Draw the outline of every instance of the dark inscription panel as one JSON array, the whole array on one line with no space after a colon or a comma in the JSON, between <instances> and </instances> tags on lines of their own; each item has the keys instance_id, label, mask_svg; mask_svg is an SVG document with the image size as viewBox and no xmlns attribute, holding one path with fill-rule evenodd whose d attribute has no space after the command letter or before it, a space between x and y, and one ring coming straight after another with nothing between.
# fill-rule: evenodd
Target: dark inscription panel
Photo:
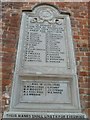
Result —
<instances>
[{"instance_id":1,"label":"dark inscription panel","mask_svg":"<svg viewBox=\"0 0 90 120\"><path fill-rule=\"evenodd\" d=\"M35 80L31 81L31 80L29 81L23 80L22 85L22 94L21 92L22 96L21 101L24 102L33 102L38 103L38 102L42 103L46 102L45 103L51 102L56 103L69 103L70 101L70 95L69 91L70 93L68 86L69 82L67 81L52 81L48 80L48 81L43 80L39 81L41 80Z\"/></svg>"},{"instance_id":2,"label":"dark inscription panel","mask_svg":"<svg viewBox=\"0 0 90 120\"><path fill-rule=\"evenodd\" d=\"M55 23L57 22L52 23L52 24L46 21L39 23L41 22L32 22L32 17L29 17L27 20L26 32L25 35L26 33L25 50L25 63L28 64L26 63L33 64L38 64L42 65L42 64L47 66L49 65L53 66L56 65L62 67L66 67L67 62L66 59L67 55L66 57L66 46L65 37L64 33L65 35L64 24L64 20L62 19L60 19L60 24Z\"/></svg>"}]
</instances>

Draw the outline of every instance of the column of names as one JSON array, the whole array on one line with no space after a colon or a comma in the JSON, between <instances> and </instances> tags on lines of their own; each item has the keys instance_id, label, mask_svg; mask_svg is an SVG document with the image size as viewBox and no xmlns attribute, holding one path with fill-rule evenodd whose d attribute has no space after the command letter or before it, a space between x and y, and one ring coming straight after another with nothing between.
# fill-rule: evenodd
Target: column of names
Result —
<instances>
[{"instance_id":1,"label":"column of names","mask_svg":"<svg viewBox=\"0 0 90 120\"><path fill-rule=\"evenodd\" d=\"M33 62L42 63L47 63L45 64L50 63L48 64L52 63L56 64L60 63L58 64L63 63L65 64L66 56L64 34L64 22L62 21L63 22L59 25L55 23L51 24L47 23L49 22L40 23L36 22L37 23L30 23L29 26L27 21L27 31L29 32L26 32L27 37L26 42L25 59L26 62L35 63ZM28 21L30 22L30 18Z\"/></svg>"}]
</instances>

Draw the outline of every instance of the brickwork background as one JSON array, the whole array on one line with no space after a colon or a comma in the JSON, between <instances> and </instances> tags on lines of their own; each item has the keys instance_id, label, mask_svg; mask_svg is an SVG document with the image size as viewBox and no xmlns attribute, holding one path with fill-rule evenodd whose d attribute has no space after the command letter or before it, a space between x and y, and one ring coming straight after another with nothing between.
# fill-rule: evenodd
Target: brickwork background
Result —
<instances>
[{"instance_id":1,"label":"brickwork background","mask_svg":"<svg viewBox=\"0 0 90 120\"><path fill-rule=\"evenodd\" d=\"M89 0L0 0L3 2L39 2L37 1L42 2L49 2L47 1L52 2L89 2Z\"/></svg>"},{"instance_id":2,"label":"brickwork background","mask_svg":"<svg viewBox=\"0 0 90 120\"><path fill-rule=\"evenodd\" d=\"M72 30L73 34L73 38L75 49L76 61L78 72L78 79L80 94L80 99L81 103L82 111L86 113L90 116L90 92L89 75L90 69L88 59L89 61L88 56L90 57L90 52L89 50L90 44L88 44L89 35L88 32L88 11L89 3L81 2L76 3L72 2L68 3L70 2L54 2L50 3L53 4L60 8L62 10L63 10L67 11L71 13L70 19L71 19ZM1 112L5 111L8 107L9 103L10 92L13 78L13 74L15 66L16 55L18 42L19 36L19 31L21 19L22 10L30 9L37 3L31 2L33 3L21 2L3 2L2 5L2 46L3 55L2 58L2 99L2 110ZM1 22L0 20L0 24L1 26ZM0 73L1 75L1 71ZM1 96L0 98L1 100Z\"/></svg>"}]
</instances>

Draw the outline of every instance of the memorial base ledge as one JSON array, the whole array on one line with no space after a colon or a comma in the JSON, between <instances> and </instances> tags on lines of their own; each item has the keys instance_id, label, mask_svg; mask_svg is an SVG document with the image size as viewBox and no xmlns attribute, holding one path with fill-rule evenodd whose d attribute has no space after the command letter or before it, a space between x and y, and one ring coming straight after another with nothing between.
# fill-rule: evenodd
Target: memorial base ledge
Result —
<instances>
[{"instance_id":1,"label":"memorial base ledge","mask_svg":"<svg viewBox=\"0 0 90 120\"><path fill-rule=\"evenodd\" d=\"M73 119L77 120L75 119L79 120L78 119L82 120L83 119L87 119L87 116L83 113L52 113L38 112L4 112L3 118L16 118L14 119L19 118L27 118L31 119L29 118L33 119L37 118L38 119L44 119L42 118L50 119L48 118L52 119L56 119L58 118L61 119L65 119L63 118L67 119L65 118L69 119Z\"/></svg>"}]
</instances>

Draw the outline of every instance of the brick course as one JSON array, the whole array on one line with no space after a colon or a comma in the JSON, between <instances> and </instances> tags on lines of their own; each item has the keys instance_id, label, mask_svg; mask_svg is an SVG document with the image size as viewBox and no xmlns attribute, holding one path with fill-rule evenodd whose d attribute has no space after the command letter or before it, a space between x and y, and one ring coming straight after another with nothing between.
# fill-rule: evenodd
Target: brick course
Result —
<instances>
[{"instance_id":1,"label":"brick course","mask_svg":"<svg viewBox=\"0 0 90 120\"><path fill-rule=\"evenodd\" d=\"M82 111L86 112L90 117L90 90L89 85L90 87L89 80L90 69L89 65L90 61L88 58L88 55L90 58L89 46L90 48L90 43L88 43L88 40L90 33L88 35L88 22L90 22L90 19L88 19L88 11L89 3L84 3L86 2L81 3L81 2L76 3L70 2L71 3L65 2L60 2L62 3L56 2L50 4L53 4L60 8L62 10L63 10L67 11L71 13L71 16L70 16L73 34L73 39L75 48L75 52L77 68L78 79L80 92L80 97L82 109ZM13 74L15 66L16 55L18 42L19 36L19 31L21 19L21 16L22 10L27 9L31 9L32 6L36 4L37 3L32 2L28 3L24 2L5 2L3 3L2 4L2 33L3 31L2 39L3 43L2 44L3 55L2 62L2 73L3 71L2 78L2 87L3 93L2 91L3 101L3 107L2 105L3 110L2 113L4 110L5 107L6 109L6 97L5 99L6 85L8 88L8 92L11 86L11 82L13 78ZM89 28L90 30L90 27Z\"/></svg>"}]
</instances>

